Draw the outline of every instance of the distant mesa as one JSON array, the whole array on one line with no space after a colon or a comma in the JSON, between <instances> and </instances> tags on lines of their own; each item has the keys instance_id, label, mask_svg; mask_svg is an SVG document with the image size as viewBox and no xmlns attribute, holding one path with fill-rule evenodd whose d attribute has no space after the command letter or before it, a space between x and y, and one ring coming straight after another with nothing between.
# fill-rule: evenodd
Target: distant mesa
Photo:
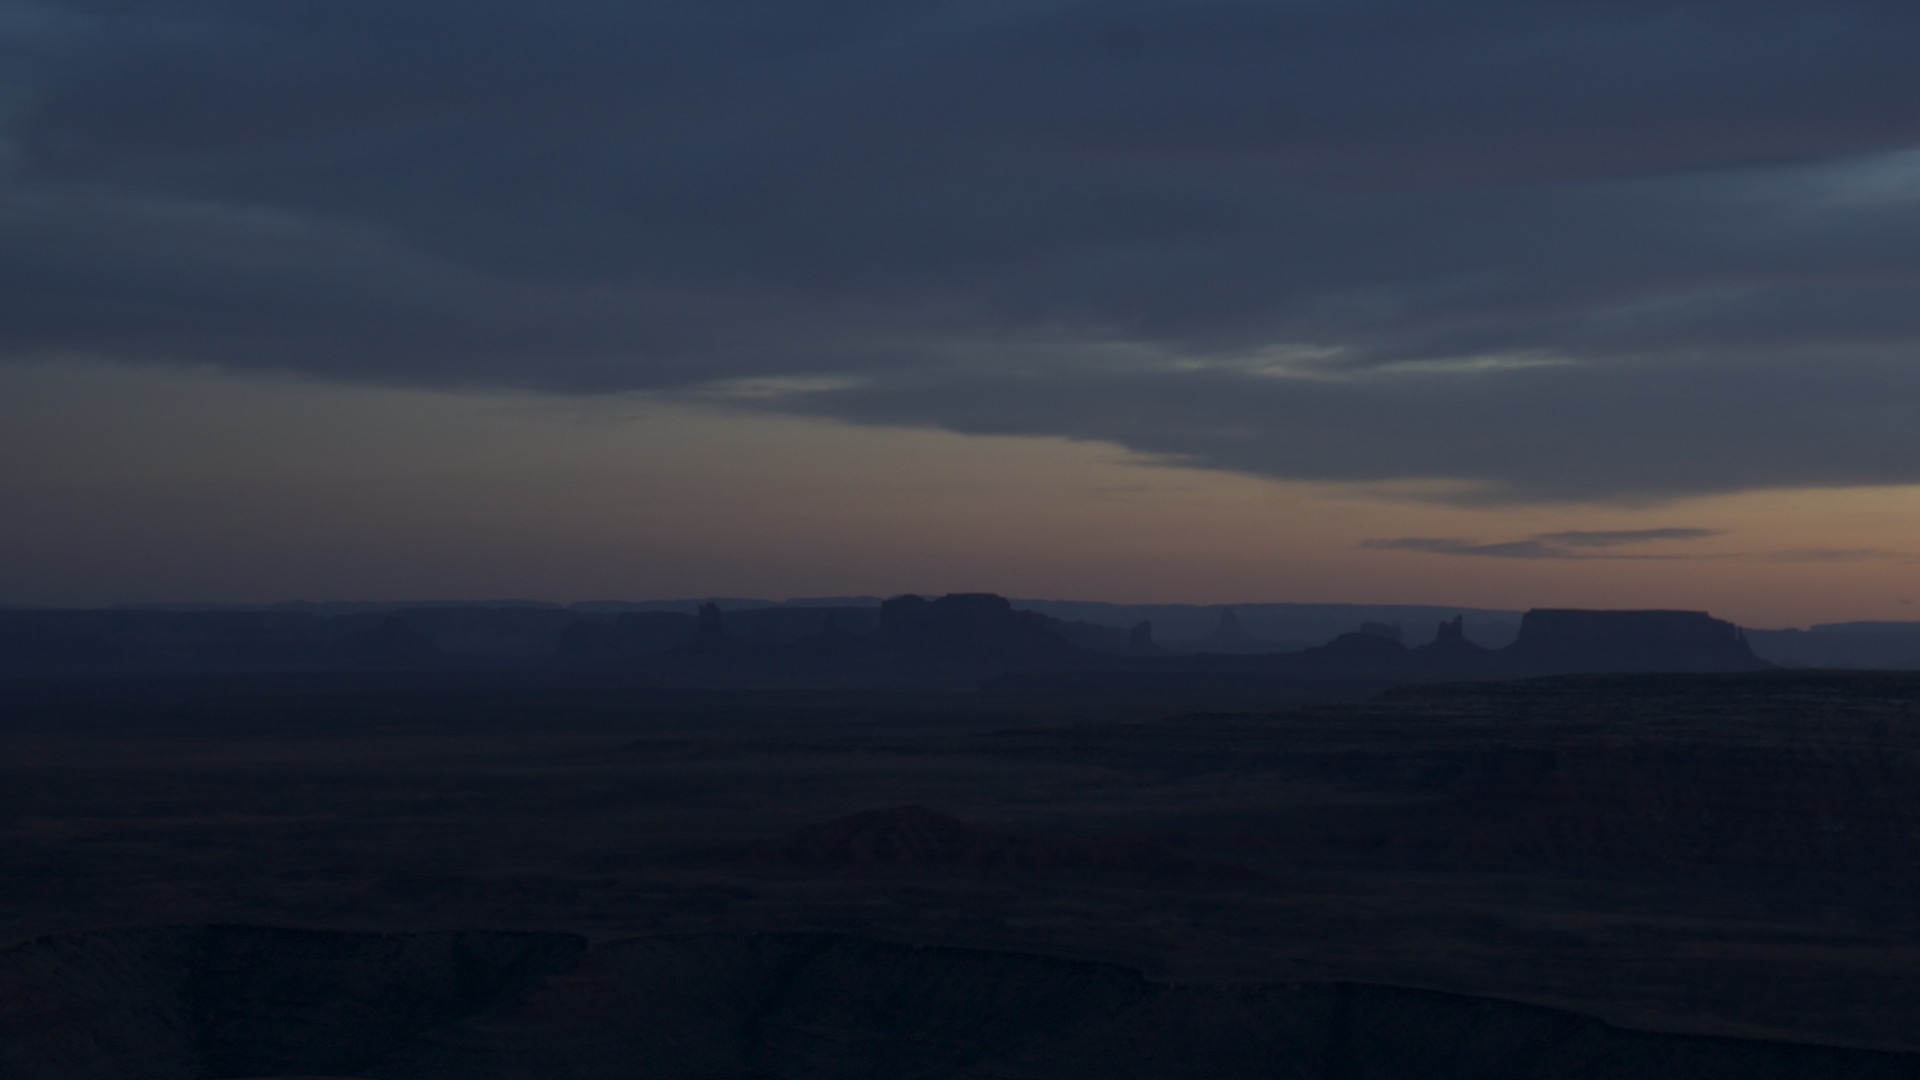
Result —
<instances>
[{"instance_id":1,"label":"distant mesa","mask_svg":"<svg viewBox=\"0 0 1920 1080\"><path fill-rule=\"evenodd\" d=\"M1528 669L1553 674L1623 672L1733 672L1762 670L1771 666L1755 655L1739 627L1697 611L1603 611L1544 609L1525 614L1517 641L1504 652Z\"/></svg>"},{"instance_id":2,"label":"distant mesa","mask_svg":"<svg viewBox=\"0 0 1920 1080\"><path fill-rule=\"evenodd\" d=\"M223 672L584 670L667 686L961 688L1008 677L1045 692L1124 692L1151 685L1174 697L1213 694L1231 684L1257 697L1290 678L1297 690L1315 682L1350 694L1402 682L1608 672L1737 672L1768 667L1739 628L1700 612L1536 610L1521 618L1512 644L1495 650L1470 639L1462 615L1443 618L1431 642L1409 647L1400 623L1372 617L1345 624L1359 628L1313 646L1287 648L1252 633L1235 608L1218 608L1210 634L1163 644L1150 620L1105 624L1042 615L992 593L960 593L932 599L906 594L872 605L683 602L674 610L636 604L629 610L532 607L361 608L328 615L310 611L36 610L0 612L0 676L93 676L103 674ZM1846 629L1757 633L1775 657L1811 656L1835 666L1920 666L1920 635L1896 626L1871 632ZM1102 611L1097 605L1065 605L1063 611ZM1353 608L1357 612L1410 612L1414 609Z\"/></svg>"},{"instance_id":3,"label":"distant mesa","mask_svg":"<svg viewBox=\"0 0 1920 1080\"><path fill-rule=\"evenodd\" d=\"M1745 632L1753 651L1763 659L1787 667L1810 668L1891 669L1920 670L1920 622L1859 622L1816 625L1808 629L1749 630Z\"/></svg>"},{"instance_id":4,"label":"distant mesa","mask_svg":"<svg viewBox=\"0 0 1920 1080\"><path fill-rule=\"evenodd\" d=\"M1496 650L1472 642L1460 615L1441 620L1431 642L1411 648L1391 634L1392 626L1369 626L1307 649L1240 654L1216 652L1118 658L1104 667L1088 663L1077 669L1023 670L1000 677L993 685L1003 692L1037 694L1119 694L1134 700L1167 702L1167 708L1263 709L1281 703L1361 697L1403 684L1513 679L1585 673L1720 673L1764 670L1771 665L1755 656L1738 627L1700 612L1599 612L1551 610L1529 613L1514 644Z\"/></svg>"},{"instance_id":5,"label":"distant mesa","mask_svg":"<svg viewBox=\"0 0 1920 1080\"><path fill-rule=\"evenodd\" d=\"M1407 665L1411 652L1396 638L1361 631L1341 635L1332 641L1296 654L1303 666L1334 667L1393 667Z\"/></svg>"},{"instance_id":6,"label":"distant mesa","mask_svg":"<svg viewBox=\"0 0 1920 1080\"><path fill-rule=\"evenodd\" d=\"M1734 672L1763 670L1771 666L1754 655L1739 627L1697 611L1603 611L1544 609L1525 614L1516 642L1501 650L1484 649L1469 641L1460 617L1440 622L1433 642L1410 650L1399 641L1398 628L1370 624L1323 645L1280 659L1285 664L1300 670L1362 669L1423 671L1437 677L1496 677L1596 673Z\"/></svg>"},{"instance_id":7,"label":"distant mesa","mask_svg":"<svg viewBox=\"0 0 1920 1080\"><path fill-rule=\"evenodd\" d=\"M896 597L881 604L879 623L880 647L919 659L1000 665L1071 662L1084 654L1054 630L1045 616L1014 609L1008 600L992 593L950 594L931 601L914 595Z\"/></svg>"}]
</instances>

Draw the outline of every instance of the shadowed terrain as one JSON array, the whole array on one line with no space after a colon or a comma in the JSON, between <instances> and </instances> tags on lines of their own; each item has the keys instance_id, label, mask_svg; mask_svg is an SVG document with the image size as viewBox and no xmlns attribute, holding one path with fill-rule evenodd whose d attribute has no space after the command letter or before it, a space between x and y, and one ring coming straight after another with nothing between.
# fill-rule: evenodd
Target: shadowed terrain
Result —
<instances>
[{"instance_id":1,"label":"shadowed terrain","mask_svg":"<svg viewBox=\"0 0 1920 1080\"><path fill-rule=\"evenodd\" d=\"M1328 1057L1326 1010L1348 993L1357 1017L1417 1005L1454 1018L1393 1029L1419 1060L1451 1060L1432 1039L1476 1016L1497 1017L1514 1062L1431 1075L1586 1075L1542 1046L1594 1047L1592 1062L1633 1060L1634 1032L1913 1053L1920 995L1920 680L1903 674L1776 672L1719 675L1593 676L1426 686L1276 712L1171 712L1149 699L1012 692L706 691L587 679L391 673L0 683L0 859L8 1076L598 1075L618 1054L557 1073L502 1063L614 1038L566 1024L630 1025L693 1002L700 969L737 998L787 979L827 980L789 1004L824 1010L850 987L896 988L741 1036L631 1034L678 1045L696 1075L1115 1075L1111 1047L1152 1034L1137 1060L1291 1030L1284 1054L1240 1045L1214 1075L1426 1075ZM1081 978L1116 996L1051 1033L998 1034L991 1003ZM305 1034L250 1026L284 993L339 996L293 1010L329 1018ZM952 1002L894 1015L882 1007L941 991L928 957L953 959ZM121 1070L64 1064L91 1053L133 1055ZM1909 1068L1888 1058L1846 1058L1848 1068ZM1738 1075L1786 1075L1736 1055Z\"/></svg>"},{"instance_id":2,"label":"shadowed terrain","mask_svg":"<svg viewBox=\"0 0 1920 1080\"><path fill-rule=\"evenodd\" d=\"M0 982L13 1006L0 1016L0 1059L13 1075L75 1075L183 1080L307 1076L488 1080L494 1077L935 1077L1297 1077L1303 1080L1410 1080L1475 1076L1641 1080L1800 1077L1870 1080L1920 1077L1920 1057L1626 1031L1579 1015L1489 999L1353 984L1167 986L1110 965L972 950L905 946L822 934L632 938L594 946L564 935L458 934L383 936L212 926L42 940L0 954Z\"/></svg>"}]
</instances>

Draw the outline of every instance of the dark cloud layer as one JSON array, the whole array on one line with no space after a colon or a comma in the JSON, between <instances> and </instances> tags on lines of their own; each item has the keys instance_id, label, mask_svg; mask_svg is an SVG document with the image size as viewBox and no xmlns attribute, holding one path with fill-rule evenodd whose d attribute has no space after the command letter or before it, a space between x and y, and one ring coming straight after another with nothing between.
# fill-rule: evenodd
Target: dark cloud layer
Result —
<instances>
[{"instance_id":1,"label":"dark cloud layer","mask_svg":"<svg viewBox=\"0 0 1920 1080\"><path fill-rule=\"evenodd\" d=\"M1904 2L1263 2L828 3L368 0L279 5L235 0L48 0L0 7L0 358L77 355L289 369L344 379L679 392L864 421L1111 440L1174 461L1290 478L1447 481L1463 497L1523 500L1649 498L1760 487L1920 482L1920 84L1920 9Z\"/></svg>"}]
</instances>

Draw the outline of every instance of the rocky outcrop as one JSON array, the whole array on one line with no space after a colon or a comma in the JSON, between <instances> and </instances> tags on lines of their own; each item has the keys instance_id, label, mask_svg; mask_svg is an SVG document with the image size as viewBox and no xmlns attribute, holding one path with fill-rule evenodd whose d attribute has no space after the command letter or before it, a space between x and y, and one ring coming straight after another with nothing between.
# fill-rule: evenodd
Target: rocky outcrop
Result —
<instances>
[{"instance_id":1,"label":"rocky outcrop","mask_svg":"<svg viewBox=\"0 0 1920 1080\"><path fill-rule=\"evenodd\" d=\"M1500 1000L1355 984L1180 986L1152 982L1125 968L1053 957L895 944L826 934L635 938L594 946L562 934L365 935L220 927L43 939L0 953L0 1073L18 1080L172 1080L312 1076L437 1080L760 1077L895 1080L900 1077L1211 1078L1299 1077L1305 1080L1455 1080L1459 1078L1630 1080L1909 1080L1920 1075L1920 1059L1897 1054L1628 1031L1582 1015Z\"/></svg>"},{"instance_id":2,"label":"rocky outcrop","mask_svg":"<svg viewBox=\"0 0 1920 1080\"><path fill-rule=\"evenodd\" d=\"M1045 617L1031 612L1016 611L1005 598L992 594L950 594L931 601L914 595L888 599L881 608L876 648L901 662L944 666L1001 668L1031 664L1072 663L1085 655L1053 630Z\"/></svg>"},{"instance_id":3,"label":"rocky outcrop","mask_svg":"<svg viewBox=\"0 0 1920 1080\"><path fill-rule=\"evenodd\" d=\"M1488 668L1491 651L1476 644L1467 638L1462 617L1439 622L1433 642L1413 650L1422 666L1433 668L1474 670Z\"/></svg>"},{"instance_id":4,"label":"rocky outcrop","mask_svg":"<svg viewBox=\"0 0 1920 1080\"><path fill-rule=\"evenodd\" d=\"M1231 608L1222 609L1220 618L1212 632L1193 646L1199 651L1207 653L1232 654L1246 654L1270 652L1276 650L1273 644L1257 637L1248 631Z\"/></svg>"},{"instance_id":5,"label":"rocky outcrop","mask_svg":"<svg viewBox=\"0 0 1920 1080\"><path fill-rule=\"evenodd\" d=\"M1605 611L1542 609L1530 611L1523 618L1518 639L1502 654L1526 671L1547 674L1623 672L1732 672L1761 670L1770 666L1753 654L1739 627L1697 611Z\"/></svg>"},{"instance_id":6,"label":"rocky outcrop","mask_svg":"<svg viewBox=\"0 0 1920 1080\"><path fill-rule=\"evenodd\" d=\"M1324 645L1279 659L1278 663L1299 670L1402 671L1414 679L1476 678L1611 673L1709 673L1759 671L1771 666L1754 655L1738 627L1700 612L1539 609L1525 614L1517 641L1503 650L1482 649L1466 639L1461 619L1441 623L1433 643L1407 650L1394 636L1367 629L1343 635Z\"/></svg>"},{"instance_id":7,"label":"rocky outcrop","mask_svg":"<svg viewBox=\"0 0 1920 1080\"><path fill-rule=\"evenodd\" d=\"M1305 667L1379 669L1408 667L1414 655L1399 640L1364 632L1355 632L1338 636L1329 643L1298 653L1298 665Z\"/></svg>"},{"instance_id":8,"label":"rocky outcrop","mask_svg":"<svg viewBox=\"0 0 1920 1080\"><path fill-rule=\"evenodd\" d=\"M1212 635L1173 650L1198 655L1174 656L1156 641L1150 622L1128 628L1052 619L991 594L955 594L933 599L905 595L871 607L804 606L725 611L710 601L695 614L661 611L621 613L479 606L348 612L324 617L310 612L44 611L0 612L0 676L371 670L551 670L595 668L670 685L733 686L968 686L1012 672L1048 672L1079 692L1127 680L1153 682L1174 696L1207 698L1223 682L1291 681L1295 690L1330 676L1379 688L1399 682L1601 672L1738 671L1764 669L1737 628L1698 612L1534 610L1524 618L1518 639L1509 648L1491 651L1466 640L1460 618L1444 623L1432 644L1405 648L1397 624L1370 621L1322 646L1288 651L1249 632L1233 609L1221 609Z\"/></svg>"},{"instance_id":9,"label":"rocky outcrop","mask_svg":"<svg viewBox=\"0 0 1920 1080\"><path fill-rule=\"evenodd\" d=\"M1082 665L1100 657L1062 636L1062 624L1035 613L1014 610L1004 598L990 594L953 594L932 600L906 595L885 601L877 611L827 608L775 613L723 613L714 603L703 605L692 640L659 656L641 658L629 671L644 679L721 688L827 686L964 688L1016 668ZM1083 627L1097 636L1123 639L1122 633L1105 627Z\"/></svg>"},{"instance_id":10,"label":"rocky outcrop","mask_svg":"<svg viewBox=\"0 0 1920 1080\"><path fill-rule=\"evenodd\" d=\"M1441 622L1434 641L1410 649L1383 623L1340 635L1325 644L1288 652L1234 653L1225 647L1194 655L1128 655L1121 666L1059 665L1051 669L1025 671L997 681L993 687L1011 693L1068 695L1111 694L1165 702L1168 708L1270 708L1310 701L1360 697L1399 685L1461 681L1505 680L1576 674L1736 673L1769 669L1748 647L1741 629L1699 612L1538 610L1526 614L1518 640L1504 649L1484 648L1467 638L1462 618Z\"/></svg>"}]
</instances>

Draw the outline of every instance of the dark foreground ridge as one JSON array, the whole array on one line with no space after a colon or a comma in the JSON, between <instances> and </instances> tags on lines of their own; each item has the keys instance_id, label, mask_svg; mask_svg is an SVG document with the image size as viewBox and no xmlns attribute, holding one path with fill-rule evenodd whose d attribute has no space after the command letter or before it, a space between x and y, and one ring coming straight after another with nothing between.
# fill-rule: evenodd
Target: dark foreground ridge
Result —
<instances>
[{"instance_id":1,"label":"dark foreground ridge","mask_svg":"<svg viewBox=\"0 0 1920 1080\"><path fill-rule=\"evenodd\" d=\"M1920 1057L1836 1048L1630 1031L1578 1014L1493 999L1351 983L1183 987L1152 982L1124 967L1032 955L903 945L830 934L643 937L592 945L573 935L480 932L382 935L221 926L145 930L40 939L0 953L0 1073L23 1080L238 1080L250 1077L376 1077L391 1080L488 1080L507 1077L652 1078L1141 1078L1415 1080L1590 1078L1594 1080L1871 1080L1920 1077Z\"/></svg>"}]
</instances>

